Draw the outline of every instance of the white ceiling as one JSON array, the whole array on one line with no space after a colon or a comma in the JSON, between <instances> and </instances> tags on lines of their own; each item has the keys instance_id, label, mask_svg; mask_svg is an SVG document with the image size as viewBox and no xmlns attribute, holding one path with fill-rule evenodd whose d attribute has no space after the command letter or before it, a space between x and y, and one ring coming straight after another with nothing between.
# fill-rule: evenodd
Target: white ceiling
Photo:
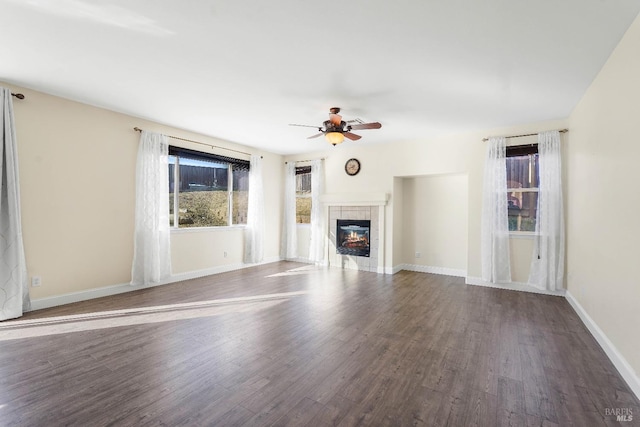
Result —
<instances>
[{"instance_id":1,"label":"white ceiling","mask_svg":"<svg viewBox=\"0 0 640 427\"><path fill-rule=\"evenodd\" d=\"M358 131L363 140L346 143L368 145L567 117L639 12L639 0L356 0L336 1L268 0L181 0L0 0L0 81L29 88L278 153L289 154L325 149L324 138L306 140L316 130L287 126L291 123L322 125L331 106L341 107L343 118L382 122L382 129Z\"/></svg>"}]
</instances>

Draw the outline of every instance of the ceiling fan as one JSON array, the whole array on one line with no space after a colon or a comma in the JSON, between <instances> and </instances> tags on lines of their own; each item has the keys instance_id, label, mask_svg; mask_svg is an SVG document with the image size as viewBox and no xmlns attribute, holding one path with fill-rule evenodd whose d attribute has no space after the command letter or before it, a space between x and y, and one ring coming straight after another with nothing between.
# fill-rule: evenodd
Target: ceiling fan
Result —
<instances>
[{"instance_id":1,"label":"ceiling fan","mask_svg":"<svg viewBox=\"0 0 640 427\"><path fill-rule=\"evenodd\" d=\"M362 123L358 121L349 122L345 122L339 114L341 108L334 107L329 110L329 120L324 121L322 126L303 125L295 124L290 124L290 126L312 127L317 128L320 133L311 136L306 139L316 138L324 134L327 141L334 146L343 142L345 137L353 141L361 139L359 135L352 133L351 130L378 129L382 126L380 122Z\"/></svg>"}]
</instances>

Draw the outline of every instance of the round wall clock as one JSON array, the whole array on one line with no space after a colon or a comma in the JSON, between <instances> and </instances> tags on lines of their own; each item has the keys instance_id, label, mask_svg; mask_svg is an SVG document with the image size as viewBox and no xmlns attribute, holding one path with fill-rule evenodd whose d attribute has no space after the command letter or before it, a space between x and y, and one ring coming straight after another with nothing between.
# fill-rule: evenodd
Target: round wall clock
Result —
<instances>
[{"instance_id":1,"label":"round wall clock","mask_svg":"<svg viewBox=\"0 0 640 427\"><path fill-rule=\"evenodd\" d=\"M361 167L360 163L357 159L353 158L350 158L345 164L345 170L348 175L353 176L359 173Z\"/></svg>"}]
</instances>

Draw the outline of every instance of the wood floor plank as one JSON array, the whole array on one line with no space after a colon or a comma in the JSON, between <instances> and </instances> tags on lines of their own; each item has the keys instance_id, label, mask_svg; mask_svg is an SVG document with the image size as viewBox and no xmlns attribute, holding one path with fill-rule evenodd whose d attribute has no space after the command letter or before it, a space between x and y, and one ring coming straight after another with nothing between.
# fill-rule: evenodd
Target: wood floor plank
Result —
<instances>
[{"instance_id":1,"label":"wood floor plank","mask_svg":"<svg viewBox=\"0 0 640 427\"><path fill-rule=\"evenodd\" d=\"M554 404L550 398L551 394L542 363L538 348L528 344L520 344L520 350L521 364L527 368L523 370L523 379L525 410L526 414L540 417L541 418L556 423L557 419Z\"/></svg>"},{"instance_id":2,"label":"wood floor plank","mask_svg":"<svg viewBox=\"0 0 640 427\"><path fill-rule=\"evenodd\" d=\"M323 405L315 401L308 398L303 398L288 412L274 423L273 426L280 426L284 427L289 426L302 426L307 424L323 407Z\"/></svg>"},{"instance_id":3,"label":"wood floor plank","mask_svg":"<svg viewBox=\"0 0 640 427\"><path fill-rule=\"evenodd\" d=\"M314 416L314 417L307 422L306 426L311 427L322 427L338 425L346 415L354 404L354 403L344 398L336 393L328 402L324 404Z\"/></svg>"},{"instance_id":4,"label":"wood floor plank","mask_svg":"<svg viewBox=\"0 0 640 427\"><path fill-rule=\"evenodd\" d=\"M626 407L634 414L640 414L640 403L564 298L464 285L464 279L405 271L392 275L324 268L289 262L279 262L29 313L22 318L0 323L0 425L95 426L219 425L396 426L596 426L619 425L606 411ZM104 311L122 310L110 318Z\"/></svg>"},{"instance_id":5,"label":"wood floor plank","mask_svg":"<svg viewBox=\"0 0 640 427\"><path fill-rule=\"evenodd\" d=\"M377 378L371 382L371 386L367 389L367 393L362 396L350 410L337 426L372 425L376 422L381 422L385 415L382 408L385 408L385 399L391 385L393 379L389 377L385 377Z\"/></svg>"},{"instance_id":6,"label":"wood floor plank","mask_svg":"<svg viewBox=\"0 0 640 427\"><path fill-rule=\"evenodd\" d=\"M527 415L526 418L526 426L529 427L559 427L559 425L546 419L538 417L531 415Z\"/></svg>"},{"instance_id":7,"label":"wood floor plank","mask_svg":"<svg viewBox=\"0 0 640 427\"><path fill-rule=\"evenodd\" d=\"M497 424L497 396L475 389L471 389L466 399L466 406L464 410L464 421L462 425L469 426L492 426Z\"/></svg>"},{"instance_id":8,"label":"wood floor plank","mask_svg":"<svg viewBox=\"0 0 640 427\"><path fill-rule=\"evenodd\" d=\"M337 366L334 370L319 381L309 390L304 394L308 397L323 404L327 404L334 399L338 392L345 389L352 381L352 379L362 371L372 357L365 348L361 348L349 354L335 359L331 359L329 363ZM341 400L345 398L341 394Z\"/></svg>"},{"instance_id":9,"label":"wood floor plank","mask_svg":"<svg viewBox=\"0 0 640 427\"><path fill-rule=\"evenodd\" d=\"M508 377L498 377L498 396L497 413L498 425L520 426L524 426L526 421L524 395L524 388L522 382Z\"/></svg>"}]
</instances>

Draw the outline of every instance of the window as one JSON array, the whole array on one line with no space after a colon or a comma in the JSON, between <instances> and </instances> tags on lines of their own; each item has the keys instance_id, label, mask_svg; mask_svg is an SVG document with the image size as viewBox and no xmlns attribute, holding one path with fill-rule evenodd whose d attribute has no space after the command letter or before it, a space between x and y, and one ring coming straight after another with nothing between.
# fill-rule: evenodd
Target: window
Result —
<instances>
[{"instance_id":1,"label":"window","mask_svg":"<svg viewBox=\"0 0 640 427\"><path fill-rule=\"evenodd\" d=\"M506 168L508 213L509 231L514 232L535 232L537 217L539 183L538 179L539 163L537 145L530 145L526 146L506 147Z\"/></svg>"},{"instance_id":2,"label":"window","mask_svg":"<svg viewBox=\"0 0 640 427\"><path fill-rule=\"evenodd\" d=\"M301 224L310 224L312 199L311 198L311 166L304 167L296 167L296 223Z\"/></svg>"},{"instance_id":3,"label":"window","mask_svg":"<svg viewBox=\"0 0 640 427\"><path fill-rule=\"evenodd\" d=\"M248 177L249 165L248 161L194 151L176 147L169 147L169 183L170 225L175 228L225 226L240 224L246 224L248 197Z\"/></svg>"}]
</instances>

